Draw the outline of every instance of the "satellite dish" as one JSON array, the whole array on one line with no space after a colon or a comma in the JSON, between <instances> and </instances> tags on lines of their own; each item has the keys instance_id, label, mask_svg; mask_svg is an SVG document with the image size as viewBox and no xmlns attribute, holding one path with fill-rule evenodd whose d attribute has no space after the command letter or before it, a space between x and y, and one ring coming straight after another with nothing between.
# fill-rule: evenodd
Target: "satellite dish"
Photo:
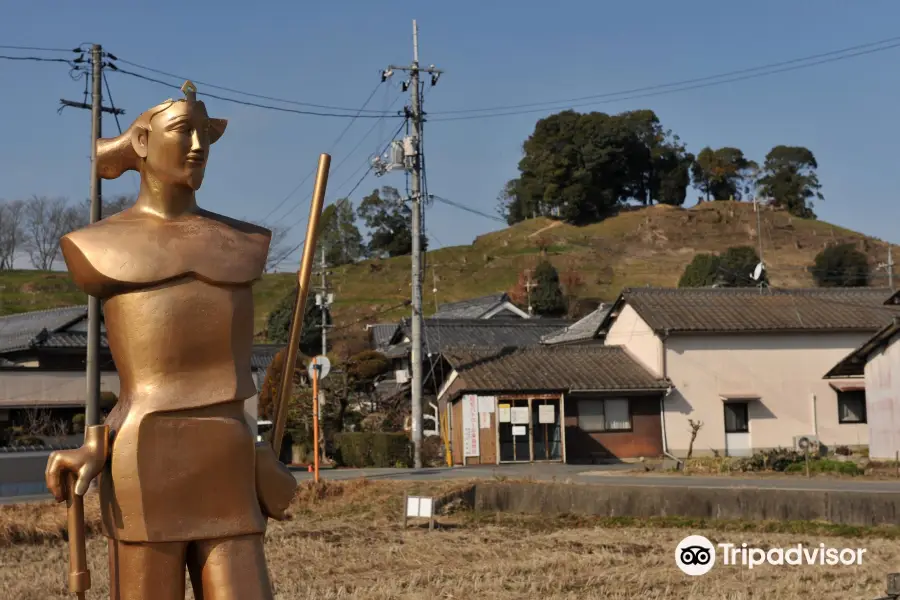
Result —
<instances>
[{"instance_id":1,"label":"satellite dish","mask_svg":"<svg viewBox=\"0 0 900 600\"><path fill-rule=\"evenodd\" d=\"M765 268L762 262L759 262L755 268L751 276L754 281L759 281L762 275L765 270Z\"/></svg>"}]
</instances>

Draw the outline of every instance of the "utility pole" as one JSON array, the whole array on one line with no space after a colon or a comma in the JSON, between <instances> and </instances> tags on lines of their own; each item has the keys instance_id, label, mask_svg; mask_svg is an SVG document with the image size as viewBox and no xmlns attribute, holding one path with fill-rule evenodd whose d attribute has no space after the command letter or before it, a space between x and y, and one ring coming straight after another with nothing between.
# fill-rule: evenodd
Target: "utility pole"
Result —
<instances>
[{"instance_id":1,"label":"utility pole","mask_svg":"<svg viewBox=\"0 0 900 600\"><path fill-rule=\"evenodd\" d=\"M893 267L894 265L892 257L892 244L888 243L888 259L886 263L879 263L877 268L882 268L886 269L888 277L889 286L892 291L894 290L893 277Z\"/></svg>"},{"instance_id":2,"label":"utility pole","mask_svg":"<svg viewBox=\"0 0 900 600\"><path fill-rule=\"evenodd\" d=\"M91 110L91 164L90 197L90 222L94 223L100 220L102 213L101 181L99 177L97 158L97 143L102 135L102 113L106 112L114 115L125 114L124 110L102 106L103 51L101 45L93 44L91 50L91 79L92 85L91 104L60 99L62 106ZM88 296L88 326L86 368L85 426L99 424L100 384L100 367L99 363L101 330L100 325L101 316L99 297Z\"/></svg>"},{"instance_id":3,"label":"utility pole","mask_svg":"<svg viewBox=\"0 0 900 600\"><path fill-rule=\"evenodd\" d=\"M524 286L526 288L527 300L527 310L529 315L533 317L533 309L531 301L531 290L538 285L536 282L532 281L531 277L532 269L525 269L526 278L526 282Z\"/></svg>"},{"instance_id":4,"label":"utility pole","mask_svg":"<svg viewBox=\"0 0 900 600\"><path fill-rule=\"evenodd\" d=\"M433 264L432 267L433 291L434 300L435 312L438 312L439 308L438 295L438 288L437 284L438 280L436 268L441 265L437 264Z\"/></svg>"},{"instance_id":5,"label":"utility pole","mask_svg":"<svg viewBox=\"0 0 900 600\"><path fill-rule=\"evenodd\" d=\"M411 174L411 193L412 213L411 234L412 238L411 275L412 279L411 350L411 430L414 449L414 468L422 468L423 415L422 410L423 382L422 351L422 242L423 233L421 230L423 177L421 144L423 117L420 73L430 73L432 86L436 84L442 72L432 65L426 68L420 68L418 53L418 31L417 22L413 19L413 63L409 66L391 66L381 75L384 80L395 70L408 72L410 76L408 85L411 95L411 104L409 116L412 127L411 136L412 156L406 156L408 170Z\"/></svg>"},{"instance_id":6,"label":"utility pole","mask_svg":"<svg viewBox=\"0 0 900 600\"><path fill-rule=\"evenodd\" d=\"M320 268L321 270L321 283L320 292L316 296L316 302L321 310L321 352L322 356L327 356L327 346L328 312L330 305L333 301L333 294L329 293L327 278L328 272L327 273L326 251L324 243L321 250Z\"/></svg>"},{"instance_id":7,"label":"utility pole","mask_svg":"<svg viewBox=\"0 0 900 600\"><path fill-rule=\"evenodd\" d=\"M100 220L102 212L101 182L99 177L97 159L97 142L102 135L102 113L107 112L115 115L124 114L123 110L102 106L102 86L103 52L100 44L93 44L91 50L91 80L92 84L91 105L60 99L61 105L91 110L91 164L90 197L90 222L94 223ZM100 367L99 363L101 330L100 325L101 316L99 297L88 296L88 333L87 340L85 422L86 426L99 424L100 384Z\"/></svg>"}]
</instances>

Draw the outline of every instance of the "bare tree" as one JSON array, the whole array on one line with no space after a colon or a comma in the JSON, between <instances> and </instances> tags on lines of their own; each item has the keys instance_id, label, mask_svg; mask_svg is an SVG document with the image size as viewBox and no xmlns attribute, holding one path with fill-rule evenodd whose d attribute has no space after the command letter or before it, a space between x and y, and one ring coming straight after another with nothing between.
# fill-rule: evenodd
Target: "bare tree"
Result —
<instances>
[{"instance_id":1,"label":"bare tree","mask_svg":"<svg viewBox=\"0 0 900 600\"><path fill-rule=\"evenodd\" d=\"M121 195L106 199L102 199L101 208L101 219L107 218L128 208L132 207L135 203L137 198L133 195ZM90 223L90 206L91 202L89 197L75 207L74 221L72 225L72 229L79 229L86 226Z\"/></svg>"},{"instance_id":2,"label":"bare tree","mask_svg":"<svg viewBox=\"0 0 900 600\"><path fill-rule=\"evenodd\" d=\"M257 225L268 229L272 232L272 236L269 247L269 251L265 267L265 272L270 272L294 250L288 245L287 236L289 229L280 225L269 225L258 222L253 223Z\"/></svg>"},{"instance_id":3,"label":"bare tree","mask_svg":"<svg viewBox=\"0 0 900 600\"><path fill-rule=\"evenodd\" d=\"M52 419L52 413L46 409L29 408L25 410L23 414L23 419L21 427L22 432L25 436L36 437L42 436L49 437L62 437L68 435L68 424L62 419Z\"/></svg>"},{"instance_id":4,"label":"bare tree","mask_svg":"<svg viewBox=\"0 0 900 600\"><path fill-rule=\"evenodd\" d=\"M690 434L691 436L689 442L688 450L686 458L689 459L692 457L693 447L698 434L703 425L703 421L695 421L692 419L688 419L690 430Z\"/></svg>"},{"instance_id":5,"label":"bare tree","mask_svg":"<svg viewBox=\"0 0 900 600\"><path fill-rule=\"evenodd\" d=\"M0 269L13 269L15 258L25 237L23 226L25 204L21 199L0 204Z\"/></svg>"},{"instance_id":6,"label":"bare tree","mask_svg":"<svg viewBox=\"0 0 900 600\"><path fill-rule=\"evenodd\" d=\"M32 196L25 205L24 216L25 247L28 253L33 267L42 270L50 270L59 254L60 248L59 243L61 237L75 228L78 223L78 213L77 208L68 206L65 198L50 199L42 196Z\"/></svg>"}]
</instances>

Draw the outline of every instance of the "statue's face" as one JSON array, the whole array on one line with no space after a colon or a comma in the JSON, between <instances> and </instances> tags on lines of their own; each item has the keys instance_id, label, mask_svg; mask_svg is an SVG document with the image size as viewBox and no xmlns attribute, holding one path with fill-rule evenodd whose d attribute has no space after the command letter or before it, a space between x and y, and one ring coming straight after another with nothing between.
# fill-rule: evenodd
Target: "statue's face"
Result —
<instances>
[{"instance_id":1,"label":"statue's face","mask_svg":"<svg viewBox=\"0 0 900 600\"><path fill-rule=\"evenodd\" d=\"M209 151L209 119L204 105L199 102L191 103L183 101L173 103L165 110L153 116L147 142L147 152L145 166L154 176L164 183L187 186L194 190L199 189L202 183Z\"/></svg>"}]
</instances>

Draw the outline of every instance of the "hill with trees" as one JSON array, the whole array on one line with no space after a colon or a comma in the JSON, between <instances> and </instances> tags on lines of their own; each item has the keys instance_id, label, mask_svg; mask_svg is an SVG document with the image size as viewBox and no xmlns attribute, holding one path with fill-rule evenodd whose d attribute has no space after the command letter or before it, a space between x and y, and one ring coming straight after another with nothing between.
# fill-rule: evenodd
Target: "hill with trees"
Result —
<instances>
[{"instance_id":1,"label":"hill with trees","mask_svg":"<svg viewBox=\"0 0 900 600\"><path fill-rule=\"evenodd\" d=\"M544 217L525 220L507 228L477 237L471 245L441 248L426 253L424 306L427 314L438 304L503 291L514 292L524 272L547 260L557 271L559 284L570 306L580 299L612 301L624 287L652 285L674 287L697 254L721 255L734 246L749 246L755 253L759 246L756 212L750 202L705 202L688 209L665 205L625 209L602 221L580 227ZM870 266L869 285L887 286L886 273L874 267L887 259L887 243L822 221L794 216L783 207L761 206L763 256L770 285L778 287L815 287L812 269L817 255L827 248L849 245L863 255ZM382 256L332 267L331 284L336 297L330 315L334 326L328 338L338 344L343 338L360 347L366 323L392 321L409 314L410 256L390 257L387 251ZM86 302L64 272L0 270L0 298L4 314ZM282 312L297 280L294 273L267 274L255 285L256 327L260 340L266 339L267 315L281 305ZM836 260L823 262L829 279L846 271L832 264L846 264ZM550 297L551 311L558 301L554 293Z\"/></svg>"}]
</instances>

